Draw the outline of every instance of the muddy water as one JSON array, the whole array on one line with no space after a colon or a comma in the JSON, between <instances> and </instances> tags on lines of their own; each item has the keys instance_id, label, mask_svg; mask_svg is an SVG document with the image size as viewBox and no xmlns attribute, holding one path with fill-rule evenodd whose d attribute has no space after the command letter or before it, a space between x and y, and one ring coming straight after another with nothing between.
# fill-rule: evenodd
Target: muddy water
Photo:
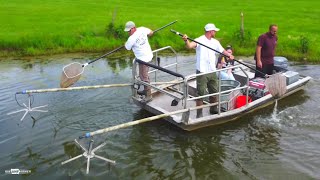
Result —
<instances>
[{"instance_id":1,"label":"muddy water","mask_svg":"<svg viewBox=\"0 0 320 180\"><path fill-rule=\"evenodd\" d=\"M43 93L33 94L32 98L32 107L49 105L41 109L49 112L31 112L20 122L24 112L8 115L7 113L22 109L19 104L27 103L27 95L17 95L15 100L14 93L24 90L54 88L58 87L63 66L71 62L78 62L85 63L93 57L85 55L68 55L64 56L22 60L0 60L0 124L0 179L64 179L68 178L73 179L154 179L313 179L319 179L320 155L320 96L319 65L305 65L291 66L290 69L313 78L304 90L297 93L278 102L276 109L272 106L245 116L238 121L217 126L205 128L192 132L185 132L166 122L161 120L131 127L100 135L94 138L94 146L106 142L106 146L100 149L96 154L116 161L116 165L110 165L99 159L91 159L90 174L86 176L86 160L82 158L67 164L61 165L63 161L82 153L81 149L72 141L84 133L146 117L152 115L133 104L130 98L131 91L128 87L66 92ZM102 84L129 83L131 79L131 59L102 59L87 67L77 86ZM185 60L191 57L180 56L178 60L183 62L179 67L180 72L194 71L194 62ZM14 175L6 174L5 170L16 169L30 170L31 174L23 175ZM79 140L84 146L88 146L88 140ZM164 58L164 62L171 59Z\"/></svg>"}]
</instances>

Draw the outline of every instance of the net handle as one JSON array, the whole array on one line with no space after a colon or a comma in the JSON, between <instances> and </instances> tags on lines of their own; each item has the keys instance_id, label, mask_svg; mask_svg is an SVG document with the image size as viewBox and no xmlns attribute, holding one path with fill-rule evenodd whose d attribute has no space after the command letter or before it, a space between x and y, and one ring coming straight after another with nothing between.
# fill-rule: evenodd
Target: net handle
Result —
<instances>
[{"instance_id":1,"label":"net handle","mask_svg":"<svg viewBox=\"0 0 320 180\"><path fill-rule=\"evenodd\" d=\"M97 58L96 59L82 65L82 67L84 67L98 60L111 54L123 48L124 48L124 46L120 46L122 47L119 47L101 56Z\"/></svg>"},{"instance_id":2,"label":"net handle","mask_svg":"<svg viewBox=\"0 0 320 180\"><path fill-rule=\"evenodd\" d=\"M124 46L120 46L122 47L119 47L101 56L96 59L82 65L82 67L84 67L100 59L113 53L123 48L124 48ZM174 21L159 28L153 31L153 33L155 33L173 24L177 22L177 20Z\"/></svg>"},{"instance_id":3,"label":"net handle","mask_svg":"<svg viewBox=\"0 0 320 180\"><path fill-rule=\"evenodd\" d=\"M187 38L187 39L196 43L205 47L218 53L225 57L229 58L228 56L216 50L201 43L196 41L197 40L192 39L188 37ZM266 77L268 76L268 75L260 71L245 64L239 61L240 60L232 59L235 61L251 69L252 70L256 71L256 72L260 73ZM180 33L172 29L171 28L171 32L172 32L182 37L184 36Z\"/></svg>"}]
</instances>

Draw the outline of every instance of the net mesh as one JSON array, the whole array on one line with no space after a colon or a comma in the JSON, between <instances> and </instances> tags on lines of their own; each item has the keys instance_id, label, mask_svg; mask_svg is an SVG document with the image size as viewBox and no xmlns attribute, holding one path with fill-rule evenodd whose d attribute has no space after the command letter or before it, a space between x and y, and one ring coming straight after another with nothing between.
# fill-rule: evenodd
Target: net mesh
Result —
<instances>
[{"instance_id":1,"label":"net mesh","mask_svg":"<svg viewBox=\"0 0 320 180\"><path fill-rule=\"evenodd\" d=\"M273 75L266 79L265 84L268 89L270 93L273 97L280 97L285 94L287 89L286 88L286 78L283 74L279 73L275 74L273 74Z\"/></svg>"},{"instance_id":2,"label":"net mesh","mask_svg":"<svg viewBox=\"0 0 320 180\"><path fill-rule=\"evenodd\" d=\"M82 64L75 62L77 63L72 63L64 67L63 70L60 82L60 87L62 88L66 88L72 85L80 79L78 78L80 78L84 68Z\"/></svg>"}]
</instances>

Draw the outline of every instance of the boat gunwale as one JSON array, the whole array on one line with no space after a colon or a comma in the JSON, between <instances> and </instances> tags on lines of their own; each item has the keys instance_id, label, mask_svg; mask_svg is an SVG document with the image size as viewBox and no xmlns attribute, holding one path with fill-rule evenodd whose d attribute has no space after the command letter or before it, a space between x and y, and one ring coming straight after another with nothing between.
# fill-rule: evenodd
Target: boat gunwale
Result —
<instances>
[{"instance_id":1,"label":"boat gunwale","mask_svg":"<svg viewBox=\"0 0 320 180\"><path fill-rule=\"evenodd\" d=\"M221 124L233 121L244 115L252 112L259 109L273 104L276 100L271 94L262 97L243 106L242 107L217 114L206 116L200 118L194 119L189 119L188 123L184 123L184 121L180 119L175 115L171 115L165 118L164 119L172 123L185 130L190 131L209 126ZM298 81L287 86L287 92L282 96L277 99L280 100L298 91L302 90L304 85L306 85L308 81L312 79L310 76L303 76L301 74ZM132 96L133 101L142 108L154 114L162 114L170 112L161 108L152 106L142 102L139 98Z\"/></svg>"}]
</instances>

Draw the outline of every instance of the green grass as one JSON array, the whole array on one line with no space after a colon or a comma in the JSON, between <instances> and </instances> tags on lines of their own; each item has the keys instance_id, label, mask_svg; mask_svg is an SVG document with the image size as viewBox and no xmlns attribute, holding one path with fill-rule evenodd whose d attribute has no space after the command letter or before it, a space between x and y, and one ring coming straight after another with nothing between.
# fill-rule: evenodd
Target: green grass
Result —
<instances>
[{"instance_id":1,"label":"green grass","mask_svg":"<svg viewBox=\"0 0 320 180\"><path fill-rule=\"evenodd\" d=\"M203 34L203 26L210 21L222 30L217 33L217 38L221 41L222 45L231 44L235 47L236 55L254 55L255 46L258 35L267 31L270 23L278 24L279 28L278 34L279 38L276 54L284 56L294 60L301 60L305 58L309 61L318 62L320 54L320 35L319 31L320 27L320 1L314 0L309 1L295 0L262 1L246 0L241 1L231 0L225 2L208 0L197 1L185 0L187 1L173 0L166 2L159 0L139 1L113 0L30 0L26 1L18 0L0 0L0 55L4 56L13 55L34 55L73 52L105 52L122 45L126 39L126 35L122 31L123 26L126 21L131 20L135 22L137 26L144 26L155 29L175 20L179 22L161 31L150 40L151 45L153 49L164 46L171 45L177 50L185 50L183 41L168 30L172 28L182 33L188 34L190 38L195 38ZM238 38L234 35L240 31L240 12L244 12L244 26L246 34L245 39ZM114 29L108 31L108 25L114 21Z\"/></svg>"}]
</instances>

